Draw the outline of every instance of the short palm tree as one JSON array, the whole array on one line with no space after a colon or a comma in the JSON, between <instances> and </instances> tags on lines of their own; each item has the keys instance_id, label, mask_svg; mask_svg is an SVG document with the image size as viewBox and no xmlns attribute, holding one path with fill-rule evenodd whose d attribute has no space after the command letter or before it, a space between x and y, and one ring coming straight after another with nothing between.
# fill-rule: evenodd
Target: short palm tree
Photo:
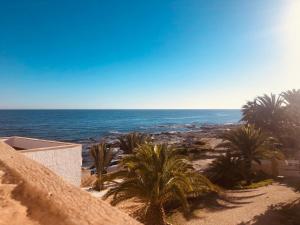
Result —
<instances>
[{"instance_id":1,"label":"short palm tree","mask_svg":"<svg viewBox=\"0 0 300 225\"><path fill-rule=\"evenodd\" d=\"M246 125L234 130L230 131L224 134L221 138L225 141L218 146L227 148L230 153L236 156L241 160L242 164L242 170L244 178L247 182L249 185L251 182L252 163L255 162L260 164L262 159L270 158L276 155L275 147L271 143L270 138L263 133L261 129L257 129L250 125Z\"/></svg>"},{"instance_id":2,"label":"short palm tree","mask_svg":"<svg viewBox=\"0 0 300 225\"><path fill-rule=\"evenodd\" d=\"M242 120L254 126L272 134L272 135L279 136L283 125L286 119L285 113L284 100L281 96L277 96L274 94L269 95L271 96L267 95L261 96L256 98L255 100L244 105L242 111L243 115Z\"/></svg>"},{"instance_id":3,"label":"short palm tree","mask_svg":"<svg viewBox=\"0 0 300 225\"><path fill-rule=\"evenodd\" d=\"M118 139L120 144L119 145L121 150L126 154L132 154L137 147L144 144L149 143L151 139L150 139L148 135L141 133L133 132L135 133L130 133L119 138Z\"/></svg>"},{"instance_id":4,"label":"short palm tree","mask_svg":"<svg viewBox=\"0 0 300 225\"><path fill-rule=\"evenodd\" d=\"M111 179L118 177L123 179L123 181L114 187L110 189L104 197L113 196L112 204L116 204L122 201L136 197L146 205L145 220L145 224L150 225L166 225L165 218L164 203L171 201L179 201L186 211L190 208L186 197L195 197L204 192L213 189L213 186L208 179L198 173L194 172L192 167L184 156L178 154L177 150L171 148L166 145L157 145L145 144L140 146L135 150L135 154L129 155L123 159L122 164L125 169L114 174Z\"/></svg>"},{"instance_id":5,"label":"short palm tree","mask_svg":"<svg viewBox=\"0 0 300 225\"><path fill-rule=\"evenodd\" d=\"M103 189L103 182L104 184L103 174L107 173L107 169L110 163L114 156L114 155L113 151L109 148L108 147L106 143L100 143L100 144L92 146L90 152L91 156L93 157L94 163L92 167L90 168L96 168L96 173L97 179L94 185L95 190L97 190L99 191Z\"/></svg>"},{"instance_id":6,"label":"short palm tree","mask_svg":"<svg viewBox=\"0 0 300 225\"><path fill-rule=\"evenodd\" d=\"M209 179L213 182L225 187L231 187L233 186L239 181L243 178L242 175L241 161L237 156L232 154L228 151L225 155L221 155L210 164L209 167L206 172L207 172Z\"/></svg>"}]
</instances>

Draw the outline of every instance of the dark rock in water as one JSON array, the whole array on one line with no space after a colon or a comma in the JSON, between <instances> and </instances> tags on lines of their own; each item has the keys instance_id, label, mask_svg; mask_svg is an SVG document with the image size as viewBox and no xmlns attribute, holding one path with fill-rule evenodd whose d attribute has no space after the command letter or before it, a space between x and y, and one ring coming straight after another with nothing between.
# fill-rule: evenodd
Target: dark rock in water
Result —
<instances>
[{"instance_id":1,"label":"dark rock in water","mask_svg":"<svg viewBox=\"0 0 300 225\"><path fill-rule=\"evenodd\" d=\"M201 129L178 132L180 131L172 131L157 133L148 133L154 143L159 144L167 143L183 149L188 149L189 152L193 154L193 158L201 157L210 159L214 158L218 155L222 154L222 151L217 151L216 153L209 155L202 155L206 152L211 152L216 150L216 145L220 142L216 139L224 132L236 128L239 124L217 125L212 125L206 124L201 126ZM82 152L83 160L83 165L89 166L94 162L90 155L89 152L91 145L99 143L103 141L109 144L112 148L117 148L119 144L118 137L125 134L111 134L98 140L92 139L85 142L83 146L83 154ZM189 124L185 126L195 129L198 128L193 124Z\"/></svg>"}]
</instances>

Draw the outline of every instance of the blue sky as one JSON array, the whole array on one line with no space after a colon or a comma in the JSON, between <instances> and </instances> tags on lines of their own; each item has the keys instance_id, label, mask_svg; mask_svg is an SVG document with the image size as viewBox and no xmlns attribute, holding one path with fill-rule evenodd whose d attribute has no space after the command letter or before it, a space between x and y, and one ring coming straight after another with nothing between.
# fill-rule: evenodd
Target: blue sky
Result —
<instances>
[{"instance_id":1,"label":"blue sky","mask_svg":"<svg viewBox=\"0 0 300 225\"><path fill-rule=\"evenodd\" d=\"M259 94L273 92L278 93L286 89L299 88L300 74L298 59L300 36L298 31L300 27L300 8L298 0L174 0L146 1L140 0L84 1L80 0L40 1L0 1L0 108L239 108L243 103Z\"/></svg>"}]
</instances>

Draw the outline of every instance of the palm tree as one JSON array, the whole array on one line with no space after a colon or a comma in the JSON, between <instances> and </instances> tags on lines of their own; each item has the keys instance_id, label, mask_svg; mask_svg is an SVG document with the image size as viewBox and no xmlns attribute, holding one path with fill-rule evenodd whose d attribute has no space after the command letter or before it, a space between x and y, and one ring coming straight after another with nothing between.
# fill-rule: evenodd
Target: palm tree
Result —
<instances>
[{"instance_id":1,"label":"palm tree","mask_svg":"<svg viewBox=\"0 0 300 225\"><path fill-rule=\"evenodd\" d=\"M300 123L300 89L296 90L297 89L293 89L282 93L281 95L284 99L287 106L287 111L291 121L295 124L299 125Z\"/></svg>"},{"instance_id":2,"label":"palm tree","mask_svg":"<svg viewBox=\"0 0 300 225\"><path fill-rule=\"evenodd\" d=\"M103 174L107 173L107 169L110 163L114 156L114 155L113 151L109 148L108 147L106 143L100 143L100 144L92 146L90 152L94 160L94 163L92 167L90 168L96 168L96 173L97 179L94 185L95 190L97 190L99 191L103 189L103 182L104 184Z\"/></svg>"},{"instance_id":3,"label":"palm tree","mask_svg":"<svg viewBox=\"0 0 300 225\"><path fill-rule=\"evenodd\" d=\"M256 100L252 101L248 101L244 106L243 104L242 111L242 117L241 121L245 121L249 124L255 124L257 120L258 114L257 105Z\"/></svg>"},{"instance_id":4,"label":"palm tree","mask_svg":"<svg viewBox=\"0 0 300 225\"><path fill-rule=\"evenodd\" d=\"M242 179L242 172L241 161L237 156L232 154L228 151L225 155L221 155L210 164L209 167L206 172L207 172L209 179L213 182L225 187L231 187L235 185L236 183Z\"/></svg>"},{"instance_id":5,"label":"palm tree","mask_svg":"<svg viewBox=\"0 0 300 225\"><path fill-rule=\"evenodd\" d=\"M150 139L148 135L140 133L134 132L118 138L120 145L119 145L121 150L124 151L125 154L132 154L137 147L139 146L147 143L150 142Z\"/></svg>"},{"instance_id":6,"label":"palm tree","mask_svg":"<svg viewBox=\"0 0 300 225\"><path fill-rule=\"evenodd\" d=\"M230 131L226 133L222 136L223 142L217 147L223 147L227 148L230 153L236 156L241 160L242 164L242 169L243 175L248 184L252 183L251 182L252 162L261 163L259 160L269 158L275 155L275 145L271 145L270 139L259 129L253 128L255 127L250 125L246 125L234 130Z\"/></svg>"},{"instance_id":7,"label":"palm tree","mask_svg":"<svg viewBox=\"0 0 300 225\"><path fill-rule=\"evenodd\" d=\"M294 105L299 105L300 103L300 89L296 90L297 89L291 89L293 90L289 90L285 92L284 92L281 94L282 96L285 100L287 104Z\"/></svg>"},{"instance_id":8,"label":"palm tree","mask_svg":"<svg viewBox=\"0 0 300 225\"><path fill-rule=\"evenodd\" d=\"M260 117L262 117L263 118L262 123L263 121L263 125L266 129L268 131L275 133L282 127L282 124L285 120L285 109L283 106L284 100L281 96L277 96L273 94L269 95L271 96L266 95L257 98L259 110Z\"/></svg>"},{"instance_id":9,"label":"palm tree","mask_svg":"<svg viewBox=\"0 0 300 225\"><path fill-rule=\"evenodd\" d=\"M277 96L274 94L269 95L264 94L266 95L257 97L254 101L250 102L243 106L242 112L243 114L242 121L244 121L248 124L254 125L257 128L259 128L269 133L278 137L280 136L281 130L283 126L286 119L285 113L284 100L281 96Z\"/></svg>"},{"instance_id":10,"label":"palm tree","mask_svg":"<svg viewBox=\"0 0 300 225\"><path fill-rule=\"evenodd\" d=\"M290 155L290 153L294 154L296 149L298 149L300 145L300 139L299 141L300 133L300 89L296 90L294 89L282 93L281 95L285 101L286 109L286 115L287 121L283 130L281 140L286 148L286 150Z\"/></svg>"},{"instance_id":11,"label":"palm tree","mask_svg":"<svg viewBox=\"0 0 300 225\"><path fill-rule=\"evenodd\" d=\"M185 210L189 209L187 197L195 197L204 192L213 189L213 186L207 178L195 172L184 156L178 154L177 150L171 148L166 145L157 145L145 144L140 146L135 150L135 154L129 155L123 159L122 164L126 170L120 171L112 175L110 179L114 179L117 177L122 178L123 181L110 189L104 197L113 196L112 204L116 204L122 201L136 197L145 204L146 208L145 217L145 225L166 225L165 218L164 203L171 201L179 201Z\"/></svg>"}]
</instances>

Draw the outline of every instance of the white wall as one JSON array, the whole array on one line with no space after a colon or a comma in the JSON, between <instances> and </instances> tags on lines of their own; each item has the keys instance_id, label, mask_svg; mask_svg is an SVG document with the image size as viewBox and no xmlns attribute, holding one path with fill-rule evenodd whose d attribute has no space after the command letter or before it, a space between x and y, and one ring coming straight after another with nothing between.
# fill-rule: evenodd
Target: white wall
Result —
<instances>
[{"instance_id":1,"label":"white wall","mask_svg":"<svg viewBox=\"0 0 300 225\"><path fill-rule=\"evenodd\" d=\"M56 149L51 149L39 151L38 150L32 151L21 151L19 152L47 167L60 176L65 180L73 185L80 186L81 182L81 175L82 153L82 149L81 145L73 145L73 146Z\"/></svg>"},{"instance_id":2,"label":"white wall","mask_svg":"<svg viewBox=\"0 0 300 225\"><path fill-rule=\"evenodd\" d=\"M278 161L278 167L277 165L278 170L278 174L279 176L290 177L300 177L300 161L298 160L280 160L282 161ZM261 160L261 165L257 164L258 163L253 163L253 169L258 170L264 171L266 173L270 175L273 175L272 164L270 160Z\"/></svg>"}]
</instances>

